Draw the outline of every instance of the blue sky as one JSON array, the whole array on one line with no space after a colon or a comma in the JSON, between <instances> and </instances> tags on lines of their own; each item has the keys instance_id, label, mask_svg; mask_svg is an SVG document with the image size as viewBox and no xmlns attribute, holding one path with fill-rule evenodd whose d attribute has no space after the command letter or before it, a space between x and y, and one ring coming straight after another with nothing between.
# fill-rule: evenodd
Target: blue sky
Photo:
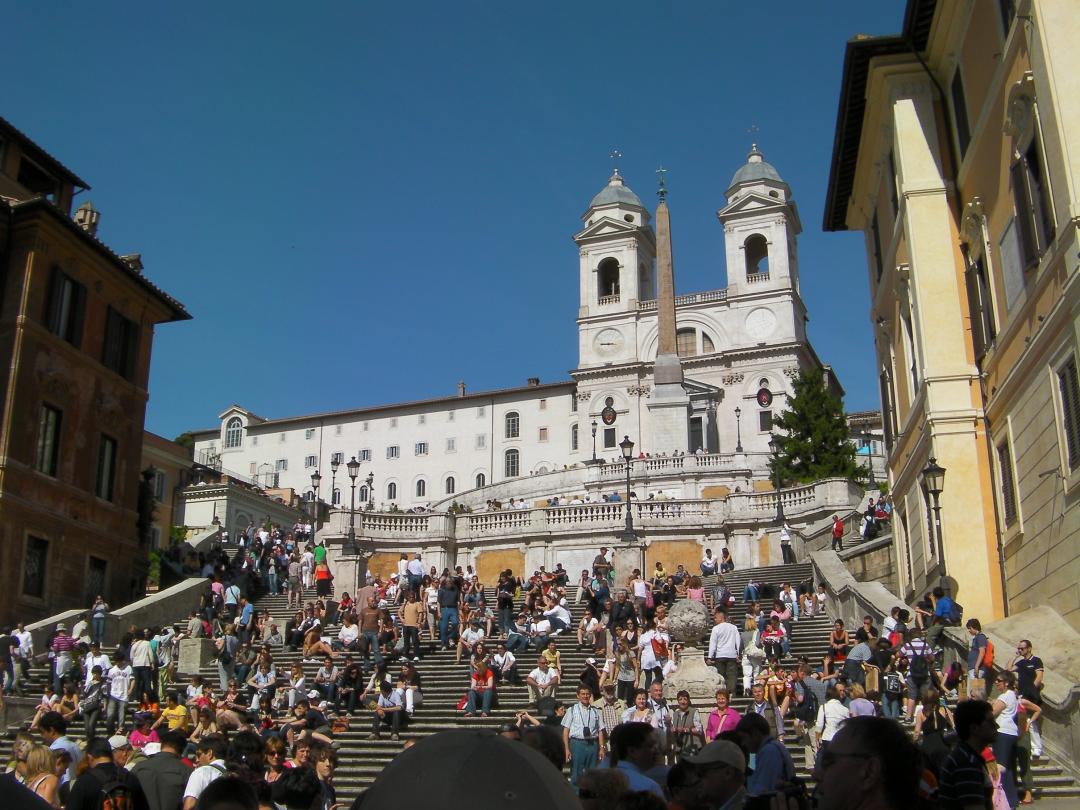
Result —
<instances>
[{"instance_id":1,"label":"blue sky","mask_svg":"<svg viewBox=\"0 0 1080 810\"><path fill-rule=\"evenodd\" d=\"M146 427L167 436L209 425L233 401L269 417L450 395L461 378L474 390L564 379L576 363L577 252L570 239L590 198L605 184L617 146L626 182L653 207L656 166L667 166L678 293L724 287L722 228L714 217L729 181L755 139L793 189L805 229L799 243L802 285L815 349L841 375L848 409L878 408L862 236L823 233L821 226L845 41L858 33L893 34L902 26L903 2L690 2L654 5L629 0L621 3L420 2L416 3L19 3L6 11L4 116L93 185L89 197L103 213L99 236L119 253L142 252L146 275L187 305L195 320L157 329Z\"/></svg>"}]
</instances>

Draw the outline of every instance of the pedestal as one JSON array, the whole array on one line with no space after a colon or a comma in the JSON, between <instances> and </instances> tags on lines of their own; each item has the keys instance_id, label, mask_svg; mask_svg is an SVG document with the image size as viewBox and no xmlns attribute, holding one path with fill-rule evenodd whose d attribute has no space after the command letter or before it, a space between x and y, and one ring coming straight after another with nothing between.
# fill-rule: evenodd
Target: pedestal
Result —
<instances>
[{"instance_id":1,"label":"pedestal","mask_svg":"<svg viewBox=\"0 0 1080 810\"><path fill-rule=\"evenodd\" d=\"M689 692L692 703L696 705L711 705L715 698L716 691L724 680L716 670L706 665L703 648L686 646L682 651L678 668L663 683L664 697L673 703L678 692L684 689ZM734 685L728 685L731 690Z\"/></svg>"},{"instance_id":2,"label":"pedestal","mask_svg":"<svg viewBox=\"0 0 1080 810\"><path fill-rule=\"evenodd\" d=\"M367 568L367 557L363 555L347 555L341 554L334 562L332 569L334 577L334 593L339 598L344 591L353 596L365 584Z\"/></svg>"},{"instance_id":3,"label":"pedestal","mask_svg":"<svg viewBox=\"0 0 1080 810\"><path fill-rule=\"evenodd\" d=\"M640 542L632 544L616 539L613 545L614 552L613 556L614 582L612 590L613 595L620 590L628 590L627 583L635 569L641 570L643 577L646 573L644 569L644 544Z\"/></svg>"},{"instance_id":4,"label":"pedestal","mask_svg":"<svg viewBox=\"0 0 1080 810\"><path fill-rule=\"evenodd\" d=\"M677 356L657 356L654 366L654 387L647 404L650 422L650 451L655 454L664 453L671 455L676 451L693 453L696 448L689 448L689 416L690 402L682 383L680 362Z\"/></svg>"},{"instance_id":5,"label":"pedestal","mask_svg":"<svg viewBox=\"0 0 1080 810\"><path fill-rule=\"evenodd\" d=\"M210 664L214 659L214 650L215 646L213 640L208 638L186 638L180 640L177 667L178 673L189 674L195 674L200 672L202 668Z\"/></svg>"}]
</instances>

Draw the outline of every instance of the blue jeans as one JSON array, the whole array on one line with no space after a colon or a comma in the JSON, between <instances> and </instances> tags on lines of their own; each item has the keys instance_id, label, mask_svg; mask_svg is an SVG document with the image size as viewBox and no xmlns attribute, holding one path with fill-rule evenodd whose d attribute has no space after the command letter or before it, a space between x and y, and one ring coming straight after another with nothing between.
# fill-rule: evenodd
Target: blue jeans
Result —
<instances>
[{"instance_id":1,"label":"blue jeans","mask_svg":"<svg viewBox=\"0 0 1080 810\"><path fill-rule=\"evenodd\" d=\"M479 711L490 714L494 691L491 689L486 689L479 693L473 689L469 689L466 710L469 713L476 713L478 709L477 704L479 701L480 705Z\"/></svg>"},{"instance_id":2,"label":"blue jeans","mask_svg":"<svg viewBox=\"0 0 1080 810\"><path fill-rule=\"evenodd\" d=\"M442 607L439 626L440 642L444 648L448 647L451 639L456 642L458 633L459 619L458 609L454 607Z\"/></svg>"},{"instance_id":3,"label":"blue jeans","mask_svg":"<svg viewBox=\"0 0 1080 810\"><path fill-rule=\"evenodd\" d=\"M527 637L519 633L510 633L507 638L505 645L507 650L511 652L516 652L520 650L526 650L528 647L529 641Z\"/></svg>"},{"instance_id":4,"label":"blue jeans","mask_svg":"<svg viewBox=\"0 0 1080 810\"><path fill-rule=\"evenodd\" d=\"M595 768L598 763L598 741L594 739L582 739L570 738L571 767L570 782L576 789L579 775L585 771Z\"/></svg>"},{"instance_id":5,"label":"blue jeans","mask_svg":"<svg viewBox=\"0 0 1080 810\"><path fill-rule=\"evenodd\" d=\"M278 584L276 566L272 565L268 568L267 575L267 588L270 594L275 595L278 593Z\"/></svg>"},{"instance_id":6,"label":"blue jeans","mask_svg":"<svg viewBox=\"0 0 1080 810\"><path fill-rule=\"evenodd\" d=\"M743 597L743 601L748 602L758 601L759 596L758 593L758 589L754 586L749 584L744 588Z\"/></svg>"},{"instance_id":7,"label":"blue jeans","mask_svg":"<svg viewBox=\"0 0 1080 810\"><path fill-rule=\"evenodd\" d=\"M900 695L890 695L884 692L882 695L882 708L884 717L891 719L899 719L900 715Z\"/></svg>"},{"instance_id":8,"label":"blue jeans","mask_svg":"<svg viewBox=\"0 0 1080 810\"><path fill-rule=\"evenodd\" d=\"M103 645L105 636L105 616L96 617L96 616L92 618L92 640L97 642Z\"/></svg>"},{"instance_id":9,"label":"blue jeans","mask_svg":"<svg viewBox=\"0 0 1080 810\"><path fill-rule=\"evenodd\" d=\"M367 643L367 648L365 652L365 661L369 653L373 653L374 657L374 661L376 665L382 662L382 656L379 644L377 631L364 631L363 636Z\"/></svg>"}]
</instances>

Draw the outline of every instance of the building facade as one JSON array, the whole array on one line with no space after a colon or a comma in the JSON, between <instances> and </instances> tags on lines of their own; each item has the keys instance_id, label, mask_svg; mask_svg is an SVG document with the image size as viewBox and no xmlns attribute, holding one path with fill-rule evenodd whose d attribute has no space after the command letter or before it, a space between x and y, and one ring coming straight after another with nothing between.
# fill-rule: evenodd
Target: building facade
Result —
<instances>
[{"instance_id":1,"label":"building facade","mask_svg":"<svg viewBox=\"0 0 1080 810\"><path fill-rule=\"evenodd\" d=\"M582 215L583 228L573 236L579 250L579 356L570 380L546 383L534 379L520 388L471 393L461 384L455 397L283 419L263 419L236 404L220 414L216 428L194 432L196 459L265 486L281 484L312 495L311 473L321 471L320 499L348 508L352 494L344 466L353 456L362 464L356 502L409 508L462 498L480 501L493 484L619 456L618 443L627 435L635 442L635 455L706 454L740 460L731 466L743 478L765 478L773 415L782 410L799 370L821 365L805 334L806 308L800 296L796 238L802 227L790 188L755 146L733 178L717 216L726 236L727 287L672 298L680 372L673 420L658 428L655 362L660 349L658 242L651 213L616 170ZM365 478L374 475L373 492L368 493ZM334 460L340 465L336 475L328 474Z\"/></svg>"},{"instance_id":2,"label":"building facade","mask_svg":"<svg viewBox=\"0 0 1080 810\"><path fill-rule=\"evenodd\" d=\"M152 489L154 507L150 530L150 548L156 550L168 546L172 527L185 525L184 502L180 496L182 490L192 482L192 449L176 443L149 431L144 431L142 458L142 470L148 474L148 482Z\"/></svg>"},{"instance_id":3,"label":"building facade","mask_svg":"<svg viewBox=\"0 0 1080 810\"><path fill-rule=\"evenodd\" d=\"M144 594L148 550L138 531L144 419L154 325L189 318L185 308L146 279L138 255L119 257L95 237L99 212L85 202L72 219L70 210L75 191L88 185L12 126L0 118L0 369L0 565L11 583L0 595L0 621L27 620L88 604L99 592L113 605Z\"/></svg>"},{"instance_id":4,"label":"building facade","mask_svg":"<svg viewBox=\"0 0 1080 810\"><path fill-rule=\"evenodd\" d=\"M1072 142L1080 131L1076 38L1080 25L1074 4L1049 0L967 0L951 3L910 0L900 36L856 39L848 44L825 224L828 230L863 230L866 239L889 471L897 506L897 554L907 595L934 584L943 569L956 580L968 614L990 619L1047 603L1080 628L1080 400L1077 371L1080 286L1077 282L1077 185L1080 167ZM939 540L935 549L933 509L920 473L931 455L946 469Z\"/></svg>"}]
</instances>

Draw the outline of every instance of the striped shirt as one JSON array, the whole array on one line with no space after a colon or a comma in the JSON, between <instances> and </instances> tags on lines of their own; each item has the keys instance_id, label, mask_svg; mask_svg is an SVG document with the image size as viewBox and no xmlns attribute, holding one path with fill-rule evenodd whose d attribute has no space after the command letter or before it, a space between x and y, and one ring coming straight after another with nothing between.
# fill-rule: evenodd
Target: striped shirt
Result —
<instances>
[{"instance_id":1,"label":"striped shirt","mask_svg":"<svg viewBox=\"0 0 1080 810\"><path fill-rule=\"evenodd\" d=\"M947 810L958 810L970 806L982 806L988 810L992 810L992 786L982 757L965 743L960 741L953 749L942 764L939 781L938 794L940 805Z\"/></svg>"}]
</instances>

